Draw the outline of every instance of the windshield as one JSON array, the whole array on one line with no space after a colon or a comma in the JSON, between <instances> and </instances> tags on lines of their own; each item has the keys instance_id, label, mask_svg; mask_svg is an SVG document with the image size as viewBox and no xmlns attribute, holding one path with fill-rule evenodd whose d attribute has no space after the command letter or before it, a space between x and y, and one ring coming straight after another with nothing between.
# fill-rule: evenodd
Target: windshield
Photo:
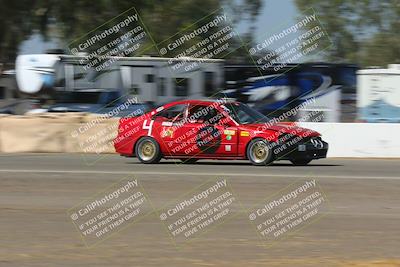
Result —
<instances>
[{"instance_id":1,"label":"windshield","mask_svg":"<svg viewBox=\"0 0 400 267\"><path fill-rule=\"evenodd\" d=\"M242 103L235 102L233 103L228 103L223 105L222 107L226 109L233 119L240 124L244 124L263 123L269 122L270 120L269 118L257 111Z\"/></svg>"}]
</instances>

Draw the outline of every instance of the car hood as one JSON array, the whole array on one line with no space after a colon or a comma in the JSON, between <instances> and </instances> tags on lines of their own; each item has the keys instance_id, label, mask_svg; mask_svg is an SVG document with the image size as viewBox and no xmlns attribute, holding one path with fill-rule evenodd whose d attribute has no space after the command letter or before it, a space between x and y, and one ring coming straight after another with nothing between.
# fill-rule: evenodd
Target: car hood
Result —
<instances>
[{"instance_id":1,"label":"car hood","mask_svg":"<svg viewBox=\"0 0 400 267\"><path fill-rule=\"evenodd\" d=\"M282 134L284 133L291 134L304 137L316 137L321 135L316 131L310 129L304 128L298 126L294 123L290 122L291 123L277 123L271 124L265 123L245 124L241 125L241 130L247 130L252 131L257 133L261 133L269 131L281 132Z\"/></svg>"}]
</instances>

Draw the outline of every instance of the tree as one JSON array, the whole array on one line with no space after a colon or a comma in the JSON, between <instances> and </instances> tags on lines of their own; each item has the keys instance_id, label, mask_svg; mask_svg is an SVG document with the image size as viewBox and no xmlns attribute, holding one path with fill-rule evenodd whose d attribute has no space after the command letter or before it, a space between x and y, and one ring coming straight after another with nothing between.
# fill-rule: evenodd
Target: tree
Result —
<instances>
[{"instance_id":1,"label":"tree","mask_svg":"<svg viewBox=\"0 0 400 267\"><path fill-rule=\"evenodd\" d=\"M30 19L33 15L32 9L34 5L32 1L26 0L16 1L12 1L0 0L0 62L10 62L14 58L18 48L18 44L25 39L27 35L31 32L32 21Z\"/></svg>"},{"instance_id":2,"label":"tree","mask_svg":"<svg viewBox=\"0 0 400 267\"><path fill-rule=\"evenodd\" d=\"M66 0L8 1L0 0L1 5L0 18L0 61L11 61L15 57L19 43L27 38L34 30L39 31L43 36L48 37L49 22L54 21L61 38L66 44L70 41L83 35L133 6L138 10L145 24L150 30L152 36L156 36L157 41L163 40L197 21L222 6L231 7L235 10L240 10L234 20L239 22L242 18L253 20L257 16L262 4L262 0L244 0L240 3L235 0L161 0L137 0L133 2L129 0L100 0L96 1L82 0L78 1Z\"/></svg>"},{"instance_id":3,"label":"tree","mask_svg":"<svg viewBox=\"0 0 400 267\"><path fill-rule=\"evenodd\" d=\"M334 0L330 1L308 0L294 0L298 8L302 14L311 7L315 10L316 14L329 35L333 43L331 49L327 51L327 61L340 62L356 63L362 66L378 65L383 66L389 63L400 63L400 37L398 33L400 32L400 2L397 0Z\"/></svg>"}]
</instances>

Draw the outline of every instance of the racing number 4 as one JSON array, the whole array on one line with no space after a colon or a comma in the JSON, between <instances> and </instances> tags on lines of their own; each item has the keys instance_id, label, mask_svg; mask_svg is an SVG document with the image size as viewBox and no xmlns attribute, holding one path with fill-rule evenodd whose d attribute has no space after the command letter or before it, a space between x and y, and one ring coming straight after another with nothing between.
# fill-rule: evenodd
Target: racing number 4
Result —
<instances>
[{"instance_id":1,"label":"racing number 4","mask_svg":"<svg viewBox=\"0 0 400 267\"><path fill-rule=\"evenodd\" d=\"M150 120L148 126L147 124L147 120L144 120L143 124L142 129L146 130L147 128L148 132L147 135L150 136L151 136L153 124L154 122L154 120Z\"/></svg>"}]
</instances>

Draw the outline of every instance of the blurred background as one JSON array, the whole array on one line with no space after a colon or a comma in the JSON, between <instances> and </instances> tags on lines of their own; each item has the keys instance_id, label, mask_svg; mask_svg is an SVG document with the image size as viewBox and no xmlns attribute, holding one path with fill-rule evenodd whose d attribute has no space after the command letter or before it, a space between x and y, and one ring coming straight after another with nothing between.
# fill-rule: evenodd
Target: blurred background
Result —
<instances>
[{"instance_id":1,"label":"blurred background","mask_svg":"<svg viewBox=\"0 0 400 267\"><path fill-rule=\"evenodd\" d=\"M396 0L334 1L300 0L269 1L265 0L145 1L108 0L94 1L47 0L43 1L2 1L0 12L0 113L21 115L28 113L61 112L96 112L103 107L112 108L129 96L137 97L139 101L132 109L149 109L158 105L182 98L227 97L245 102L271 117L278 116L312 98L316 101L301 109L299 113L288 120L295 120L311 112L323 115L321 120L327 122L400 122L400 95L397 89L400 83L400 2ZM157 45L180 32L202 25L210 14L228 14L230 24L237 34L230 41L229 52L214 58L223 60L206 62L189 77L153 71L165 65L163 58L176 55L161 56ZM105 71L82 68L82 59L86 55L71 55L70 43L84 36L105 23L112 25L112 19L133 7L137 11L148 38L143 39L140 52L132 53ZM287 26L296 24L311 12L315 14L329 39L327 45L316 53L305 55L294 62L272 61L268 68L261 68L254 58L264 54L250 56L248 50ZM269 46L275 59L280 57L278 47ZM307 25L294 34L298 36L315 26ZM210 31L202 34L201 38L208 38L214 32Z\"/></svg>"},{"instance_id":2,"label":"blurred background","mask_svg":"<svg viewBox=\"0 0 400 267\"><path fill-rule=\"evenodd\" d=\"M97 266L228 266L328 266L343 267L400 266L400 183L399 170L400 146L400 0L114 0L0 0L0 266ZM116 116L138 116L155 107L179 99L222 98L231 98L245 103L270 117L295 122L299 126L319 132L329 145L327 158L303 167L278 161L266 168L252 166L248 161L202 160L194 164L164 159L158 164L142 164L136 159L122 157L115 153L114 140L118 132L119 119L102 116L118 109ZM95 246L86 247L67 210L105 192L127 177L138 179L152 203L149 216ZM157 212L207 182L217 178L226 179L239 201L232 209L236 216L176 249ZM276 196L295 182L315 180L328 205L317 220L307 222L272 245L259 238L249 220L249 209ZM127 19L130 24L103 39L90 40ZM222 40L212 43L213 56L202 52L208 40L217 36ZM213 27L189 39L178 40L213 22ZM123 52L110 49L121 45ZM146 119L141 128L150 129L147 123ZM169 43L175 49L165 50ZM128 122L142 122L134 118Z\"/></svg>"}]
</instances>

